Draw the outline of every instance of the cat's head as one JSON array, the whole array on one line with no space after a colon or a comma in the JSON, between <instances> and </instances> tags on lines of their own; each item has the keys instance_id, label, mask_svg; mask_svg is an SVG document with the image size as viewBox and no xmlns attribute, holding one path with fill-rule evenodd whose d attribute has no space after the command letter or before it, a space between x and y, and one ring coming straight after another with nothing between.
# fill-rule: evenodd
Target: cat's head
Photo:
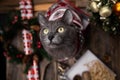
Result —
<instances>
[{"instance_id":1,"label":"cat's head","mask_svg":"<svg viewBox=\"0 0 120 80\"><path fill-rule=\"evenodd\" d=\"M70 57L73 57L76 53L79 43L78 31L77 33L75 26L72 21L73 20L73 16L71 11L70 10L66 10L62 18L60 19L58 19L54 21L48 21L48 19L41 14L39 14L39 22L41 27L40 34L39 32L41 42L44 48L50 56L51 56L55 59L59 60L62 59L66 59Z\"/></svg>"}]
</instances>

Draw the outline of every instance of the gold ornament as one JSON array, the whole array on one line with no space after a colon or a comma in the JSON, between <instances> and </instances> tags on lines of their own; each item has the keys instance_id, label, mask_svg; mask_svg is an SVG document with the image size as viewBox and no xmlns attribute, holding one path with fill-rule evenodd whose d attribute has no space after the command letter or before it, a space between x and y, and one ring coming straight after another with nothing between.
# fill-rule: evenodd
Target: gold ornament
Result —
<instances>
[{"instance_id":1,"label":"gold ornament","mask_svg":"<svg viewBox=\"0 0 120 80\"><path fill-rule=\"evenodd\" d=\"M117 1L118 0L110 0L115 4Z\"/></svg>"},{"instance_id":2,"label":"gold ornament","mask_svg":"<svg viewBox=\"0 0 120 80\"><path fill-rule=\"evenodd\" d=\"M99 2L97 5L98 8L100 8L102 4L102 2Z\"/></svg>"},{"instance_id":3,"label":"gold ornament","mask_svg":"<svg viewBox=\"0 0 120 80\"><path fill-rule=\"evenodd\" d=\"M98 13L99 9L96 2L95 3L94 1L90 3L90 7L92 11L96 13L97 11Z\"/></svg>"},{"instance_id":4,"label":"gold ornament","mask_svg":"<svg viewBox=\"0 0 120 80\"><path fill-rule=\"evenodd\" d=\"M105 17L109 17L111 15L112 11L109 7L110 6L105 6L101 7L99 12L100 16Z\"/></svg>"},{"instance_id":5,"label":"gold ornament","mask_svg":"<svg viewBox=\"0 0 120 80\"><path fill-rule=\"evenodd\" d=\"M116 15L120 16L120 2L117 2L113 7L113 11L114 11Z\"/></svg>"}]
</instances>

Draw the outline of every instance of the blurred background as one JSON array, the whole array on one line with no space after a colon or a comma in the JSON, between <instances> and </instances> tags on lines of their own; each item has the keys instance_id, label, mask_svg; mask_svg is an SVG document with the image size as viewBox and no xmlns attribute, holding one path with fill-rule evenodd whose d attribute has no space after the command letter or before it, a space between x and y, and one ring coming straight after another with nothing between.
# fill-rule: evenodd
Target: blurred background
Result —
<instances>
[{"instance_id":1,"label":"blurred background","mask_svg":"<svg viewBox=\"0 0 120 80\"><path fill-rule=\"evenodd\" d=\"M7 65L5 56L3 55L4 51L3 44L3 40L2 36L3 34L3 30L4 26L8 25L9 24L11 19L9 18L13 18L13 14L12 16L11 13L14 14L14 11L20 11L20 7L19 9L20 4L18 3L22 0L0 0L0 80L6 80L6 71L7 73L6 68ZM32 0L33 10L33 14L36 18L38 12L44 12L42 13L46 12L51 5L57 1L55 0ZM78 7L80 7L84 9L88 3L88 0L69 0L76 5ZM11 77L15 77L17 75L13 76L11 74ZM14 64L13 66L10 66L16 68ZM11 70L13 69L9 69ZM13 71L9 71L11 72ZM14 70L13 72L15 72Z\"/></svg>"}]
</instances>

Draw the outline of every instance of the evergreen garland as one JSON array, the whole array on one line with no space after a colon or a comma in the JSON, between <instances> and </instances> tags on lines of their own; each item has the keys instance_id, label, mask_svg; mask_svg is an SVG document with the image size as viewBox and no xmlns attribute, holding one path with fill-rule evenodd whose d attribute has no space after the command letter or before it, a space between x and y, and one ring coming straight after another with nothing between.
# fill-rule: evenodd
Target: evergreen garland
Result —
<instances>
[{"instance_id":1,"label":"evergreen garland","mask_svg":"<svg viewBox=\"0 0 120 80\"><path fill-rule=\"evenodd\" d=\"M101 26L103 30L111 34L118 35L120 35L120 9L118 11L118 7L119 9L120 7L120 5L117 5L119 3L120 4L120 0L92 0L90 3L89 9L92 14L91 18L90 19L92 23L96 23L96 26ZM103 8L105 9L102 9Z\"/></svg>"},{"instance_id":2,"label":"evergreen garland","mask_svg":"<svg viewBox=\"0 0 120 80\"><path fill-rule=\"evenodd\" d=\"M25 63L26 66L24 72L27 73L29 68L31 67L33 61L32 61L35 54L38 58L40 62L43 58L48 58L46 59L51 60L51 58L46 52L42 46L40 42L40 40L38 36L38 32L30 28L30 26L34 25L38 25L39 27L39 24L37 20L37 18L33 18L29 20L26 20L27 24L24 25L23 23L25 22L22 20L21 21L20 12L18 11L12 11L8 13L8 25L6 25L10 28L13 28L12 32L11 30L6 32L4 32L3 36L5 41L4 41L5 43L3 43L7 46L5 46L6 50L4 53L5 57L9 60L10 63L23 64ZM33 38L32 45L32 47L34 51L34 53L30 55L26 55L22 52L21 52L15 47L10 44L9 44L5 42L7 40L8 42L12 40L15 35L17 34L16 32L25 28L26 30L26 27L23 26L27 26L27 28L31 33ZM17 20L16 18L17 16Z\"/></svg>"}]
</instances>

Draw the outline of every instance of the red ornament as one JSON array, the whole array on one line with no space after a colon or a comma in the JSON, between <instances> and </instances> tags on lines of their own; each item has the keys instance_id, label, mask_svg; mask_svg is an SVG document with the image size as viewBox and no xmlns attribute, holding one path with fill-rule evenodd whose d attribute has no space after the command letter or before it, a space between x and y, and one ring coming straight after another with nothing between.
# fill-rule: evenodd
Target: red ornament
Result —
<instances>
[{"instance_id":1,"label":"red ornament","mask_svg":"<svg viewBox=\"0 0 120 80\"><path fill-rule=\"evenodd\" d=\"M39 48L41 48L41 45L36 46Z\"/></svg>"},{"instance_id":2,"label":"red ornament","mask_svg":"<svg viewBox=\"0 0 120 80\"><path fill-rule=\"evenodd\" d=\"M7 52L3 52L3 54L6 58L8 56Z\"/></svg>"},{"instance_id":3,"label":"red ornament","mask_svg":"<svg viewBox=\"0 0 120 80\"><path fill-rule=\"evenodd\" d=\"M118 16L120 16L120 2L117 2L113 7L113 9L114 13Z\"/></svg>"},{"instance_id":4,"label":"red ornament","mask_svg":"<svg viewBox=\"0 0 120 80\"><path fill-rule=\"evenodd\" d=\"M41 44L39 40L37 43L37 48L41 48Z\"/></svg>"}]
</instances>

